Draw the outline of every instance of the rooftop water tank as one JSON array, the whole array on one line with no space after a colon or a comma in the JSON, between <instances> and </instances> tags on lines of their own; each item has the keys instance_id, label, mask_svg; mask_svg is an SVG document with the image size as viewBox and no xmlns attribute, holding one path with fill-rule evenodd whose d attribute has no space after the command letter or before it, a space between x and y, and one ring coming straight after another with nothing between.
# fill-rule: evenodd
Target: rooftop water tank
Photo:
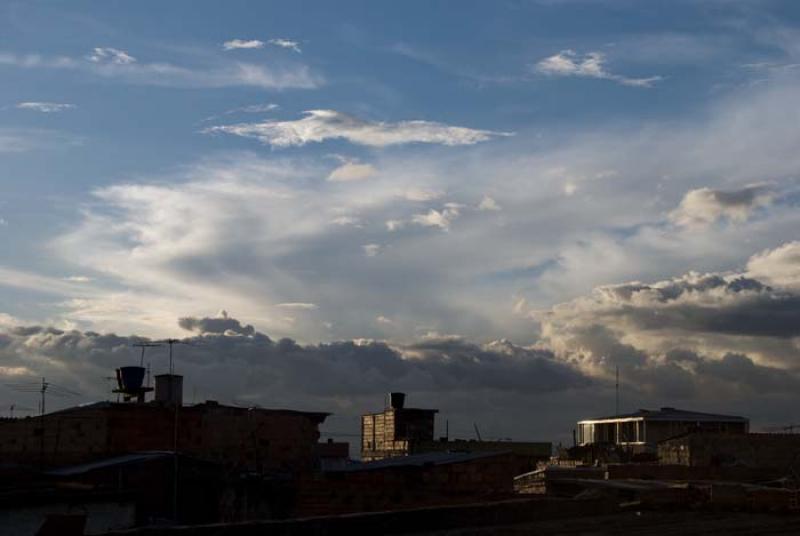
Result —
<instances>
[{"instance_id":1,"label":"rooftop water tank","mask_svg":"<svg viewBox=\"0 0 800 536\"><path fill-rule=\"evenodd\" d=\"M396 409L402 409L404 406L406 394L401 392L391 392L390 395L390 407Z\"/></svg>"},{"instance_id":2,"label":"rooftop water tank","mask_svg":"<svg viewBox=\"0 0 800 536\"><path fill-rule=\"evenodd\" d=\"M119 391L125 393L137 393L142 387L146 371L144 367L138 366L125 366L117 369L116 374Z\"/></svg>"}]
</instances>

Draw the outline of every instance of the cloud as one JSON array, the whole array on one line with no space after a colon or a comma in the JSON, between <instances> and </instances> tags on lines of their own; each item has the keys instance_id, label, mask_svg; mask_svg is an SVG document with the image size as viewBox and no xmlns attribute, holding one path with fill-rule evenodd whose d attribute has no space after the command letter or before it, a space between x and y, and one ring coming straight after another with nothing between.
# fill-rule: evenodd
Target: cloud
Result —
<instances>
[{"instance_id":1,"label":"cloud","mask_svg":"<svg viewBox=\"0 0 800 536\"><path fill-rule=\"evenodd\" d=\"M335 182L346 182L366 180L374 176L377 172L376 168L370 164L366 163L361 163L356 160L347 160L345 159L340 166L333 170L328 176L328 181Z\"/></svg>"},{"instance_id":2,"label":"cloud","mask_svg":"<svg viewBox=\"0 0 800 536\"><path fill-rule=\"evenodd\" d=\"M289 302L285 303L280 303L275 306L288 309L303 310L314 310L319 309L317 305L313 303L293 302Z\"/></svg>"},{"instance_id":3,"label":"cloud","mask_svg":"<svg viewBox=\"0 0 800 536\"><path fill-rule=\"evenodd\" d=\"M478 206L478 209L482 211L497 211L501 210L501 208L494 199L488 196L484 196Z\"/></svg>"},{"instance_id":4,"label":"cloud","mask_svg":"<svg viewBox=\"0 0 800 536\"><path fill-rule=\"evenodd\" d=\"M794 284L800 277L800 263L793 262L796 246L792 243L753 256L748 264L749 273L690 273L653 283L634 282L596 287L590 294L532 314L542 323L543 344L562 354L580 354L587 370L616 361L638 366L661 362L668 353L683 350L705 355L706 360L720 359L732 353L742 354L758 366L797 370L795 339L800 336L800 294ZM753 277L756 273L761 279L789 283L782 287L773 287Z\"/></svg>"},{"instance_id":5,"label":"cloud","mask_svg":"<svg viewBox=\"0 0 800 536\"><path fill-rule=\"evenodd\" d=\"M299 45L299 42L280 38L269 39L268 43L275 46L292 50L297 53L301 53L302 51Z\"/></svg>"},{"instance_id":6,"label":"cloud","mask_svg":"<svg viewBox=\"0 0 800 536\"><path fill-rule=\"evenodd\" d=\"M227 51L238 49L260 49L264 47L265 43L259 40L249 40L233 39L223 43L223 49Z\"/></svg>"},{"instance_id":7,"label":"cloud","mask_svg":"<svg viewBox=\"0 0 800 536\"><path fill-rule=\"evenodd\" d=\"M421 214L416 214L411 218L412 223L423 226L430 227L438 227L443 230L448 231L452 222L460 216L461 205L454 203L448 203L440 210L430 209L427 213Z\"/></svg>"},{"instance_id":8,"label":"cloud","mask_svg":"<svg viewBox=\"0 0 800 536\"><path fill-rule=\"evenodd\" d=\"M718 190L705 187L688 191L677 209L670 213L670 219L678 225L691 227L708 225L715 223L723 218L735 222L742 222L747 220L756 209L769 205L774 200L775 195L771 188L765 185L753 185L734 190Z\"/></svg>"},{"instance_id":9,"label":"cloud","mask_svg":"<svg viewBox=\"0 0 800 536\"><path fill-rule=\"evenodd\" d=\"M91 62L101 64L128 65L138 62L135 58L126 52L115 48L105 47L96 47L86 58Z\"/></svg>"},{"instance_id":10,"label":"cloud","mask_svg":"<svg viewBox=\"0 0 800 536\"><path fill-rule=\"evenodd\" d=\"M301 344L290 338L274 339L257 331L245 333L230 330L243 324L230 316L225 323L216 317L211 327L181 340L189 344L174 347L175 370L184 376L185 390L197 394L197 400L213 399L219 402L335 412L330 426L358 433L359 415L381 405L386 391L405 391L416 406L440 408L451 421L451 434L463 433L457 423L479 422L486 436L532 436L551 437L542 425L530 426L522 417L532 401L574 396L593 384L592 380L544 350L515 346L505 341L483 345L450 338L428 338L402 346L367 340L355 341L345 340L316 344ZM110 375L115 368L139 362L139 350L131 345L148 340L142 337L24 325L3 327L0 333L0 376L14 376L13 382L47 377L50 382L83 393L79 398L53 401L53 409L114 396L101 378ZM145 356L156 374L166 369L168 361L166 348L150 349ZM0 399L8 400L13 394L0 381ZM506 412L497 410L508 404Z\"/></svg>"},{"instance_id":11,"label":"cloud","mask_svg":"<svg viewBox=\"0 0 800 536\"><path fill-rule=\"evenodd\" d=\"M362 246L363 253L367 257L374 257L378 255L382 247L380 244L370 243L372 244L366 244Z\"/></svg>"},{"instance_id":12,"label":"cloud","mask_svg":"<svg viewBox=\"0 0 800 536\"><path fill-rule=\"evenodd\" d=\"M555 77L583 77L610 80L626 86L641 87L652 87L654 83L663 79L659 75L645 78L631 78L611 73L605 67L606 55L596 51L586 53L582 58L574 50L566 49L554 55L541 60L534 67L535 71L543 75Z\"/></svg>"},{"instance_id":13,"label":"cloud","mask_svg":"<svg viewBox=\"0 0 800 536\"><path fill-rule=\"evenodd\" d=\"M252 335L256 332L252 325L243 325L236 319L229 317L226 311L222 310L217 317L205 317L201 318L193 317L183 317L178 320L178 325L183 329L201 334Z\"/></svg>"},{"instance_id":14,"label":"cloud","mask_svg":"<svg viewBox=\"0 0 800 536\"><path fill-rule=\"evenodd\" d=\"M472 129L463 127L450 126L435 122L416 120L392 123L367 121L333 110L312 110L304 112L305 118L293 121L270 121L211 127L204 131L211 133L218 132L257 139L266 145L277 147L301 146L313 142L317 143L332 139L343 139L355 144L376 147L415 143L439 144L449 146L470 145L488 140L495 137L511 136L511 133Z\"/></svg>"},{"instance_id":15,"label":"cloud","mask_svg":"<svg viewBox=\"0 0 800 536\"><path fill-rule=\"evenodd\" d=\"M149 62L139 61L125 51L107 47L94 49L86 58L58 57L47 57L36 54L23 55L0 51L0 64L32 69L55 69L80 71L96 76L137 84L172 87L207 88L242 87L256 87L264 89L309 89L318 87L324 82L321 77L312 73L306 65L291 63L268 66L213 57L207 58L204 65L189 67L161 61Z\"/></svg>"},{"instance_id":16,"label":"cloud","mask_svg":"<svg viewBox=\"0 0 800 536\"><path fill-rule=\"evenodd\" d=\"M747 275L766 282L767 284L794 290L800 290L800 242L792 241L771 250L766 250L751 257L747 264Z\"/></svg>"},{"instance_id":17,"label":"cloud","mask_svg":"<svg viewBox=\"0 0 800 536\"><path fill-rule=\"evenodd\" d=\"M19 109L35 111L45 113L51 113L60 112L75 108L77 107L73 104L46 102L19 102L15 107Z\"/></svg>"}]
</instances>

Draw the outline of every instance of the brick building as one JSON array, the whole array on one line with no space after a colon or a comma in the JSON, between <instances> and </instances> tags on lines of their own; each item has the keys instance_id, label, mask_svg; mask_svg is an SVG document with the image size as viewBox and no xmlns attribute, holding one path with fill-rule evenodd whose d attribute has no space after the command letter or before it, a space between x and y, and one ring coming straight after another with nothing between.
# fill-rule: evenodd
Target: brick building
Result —
<instances>
[{"instance_id":1,"label":"brick building","mask_svg":"<svg viewBox=\"0 0 800 536\"><path fill-rule=\"evenodd\" d=\"M406 456L415 452L417 445L421 442L431 442L434 438L434 418L438 410L434 409L405 408L405 393L390 393L390 404L382 412L362 415L362 438L361 451L362 460L366 462L401 456Z\"/></svg>"}]
</instances>

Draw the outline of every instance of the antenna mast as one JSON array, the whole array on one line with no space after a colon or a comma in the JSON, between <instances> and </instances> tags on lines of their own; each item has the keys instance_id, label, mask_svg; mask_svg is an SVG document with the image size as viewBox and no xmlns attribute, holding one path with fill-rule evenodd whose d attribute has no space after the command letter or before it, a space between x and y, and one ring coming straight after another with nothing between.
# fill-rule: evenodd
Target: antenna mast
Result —
<instances>
[{"instance_id":1,"label":"antenna mast","mask_svg":"<svg viewBox=\"0 0 800 536\"><path fill-rule=\"evenodd\" d=\"M619 416L620 412L619 403L619 367L617 364L616 369L615 392L615 416Z\"/></svg>"}]
</instances>

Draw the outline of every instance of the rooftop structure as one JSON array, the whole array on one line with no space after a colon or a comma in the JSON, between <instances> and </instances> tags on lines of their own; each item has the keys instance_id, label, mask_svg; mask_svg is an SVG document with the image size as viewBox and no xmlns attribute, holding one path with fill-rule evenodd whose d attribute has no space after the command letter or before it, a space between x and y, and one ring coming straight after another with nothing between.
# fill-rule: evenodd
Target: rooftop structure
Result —
<instances>
[{"instance_id":1,"label":"rooftop structure","mask_svg":"<svg viewBox=\"0 0 800 536\"><path fill-rule=\"evenodd\" d=\"M660 441L692 431L710 431L722 433L741 434L747 433L749 429L749 420L740 416L714 414L683 410L670 407L663 407L659 410L641 409L632 413L584 420L577 422L577 443L583 446L601 443L653 449Z\"/></svg>"}]
</instances>

